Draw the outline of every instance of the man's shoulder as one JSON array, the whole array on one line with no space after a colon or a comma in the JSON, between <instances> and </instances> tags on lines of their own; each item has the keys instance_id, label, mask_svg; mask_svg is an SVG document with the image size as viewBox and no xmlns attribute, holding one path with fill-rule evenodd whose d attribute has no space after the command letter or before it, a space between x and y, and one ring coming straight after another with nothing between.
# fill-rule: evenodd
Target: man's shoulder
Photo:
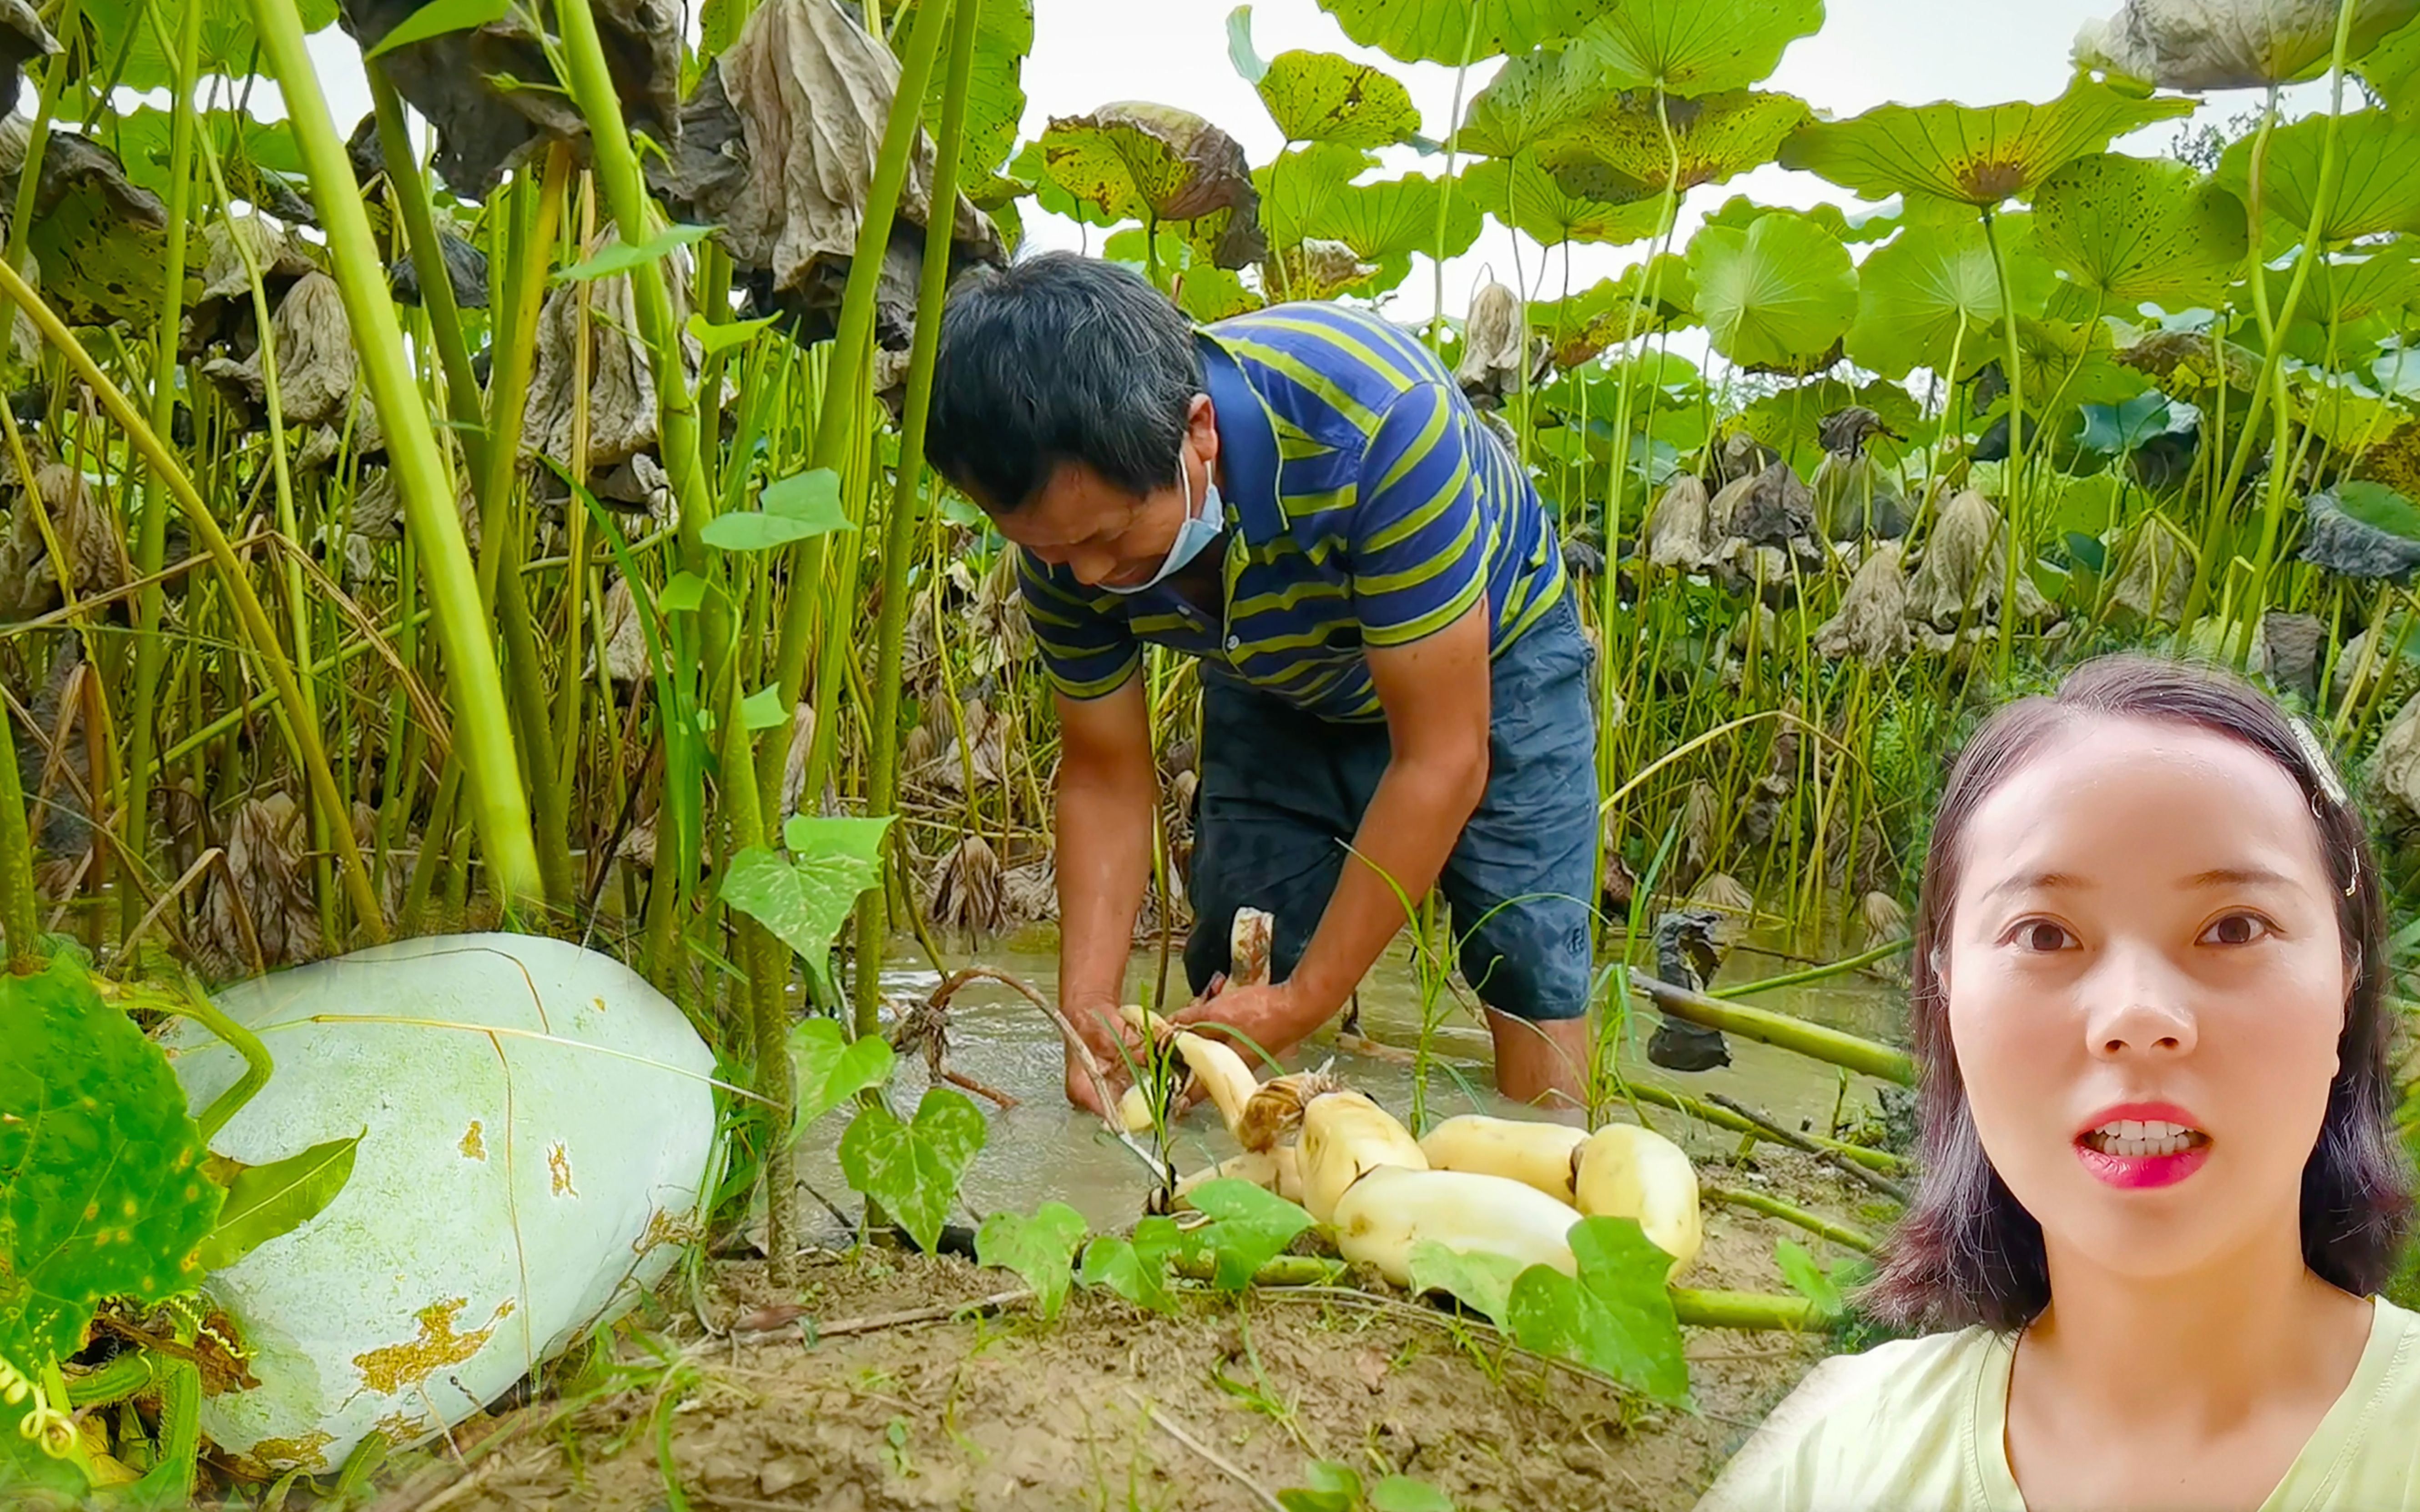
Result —
<instances>
[{"instance_id":1,"label":"man's shoulder","mask_svg":"<svg viewBox=\"0 0 2420 1512\"><path fill-rule=\"evenodd\" d=\"M1287 301L1217 321L1203 328L1207 333L1249 361L1256 350L1276 352L1323 371L1354 370L1383 378L1391 388L1420 382L1449 383L1450 374L1415 334L1373 311L1327 301Z\"/></svg>"}]
</instances>

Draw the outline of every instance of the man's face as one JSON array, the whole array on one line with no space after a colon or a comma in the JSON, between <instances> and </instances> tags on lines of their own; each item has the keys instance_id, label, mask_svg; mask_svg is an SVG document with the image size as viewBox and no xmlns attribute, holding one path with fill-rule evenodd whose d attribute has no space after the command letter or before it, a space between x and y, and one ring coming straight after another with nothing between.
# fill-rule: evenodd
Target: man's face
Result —
<instances>
[{"instance_id":1,"label":"man's face","mask_svg":"<svg viewBox=\"0 0 2420 1512\"><path fill-rule=\"evenodd\" d=\"M1194 398L1187 438L1179 453L1184 484L1172 473L1166 485L1139 495L1116 486L1083 463L1063 463L1027 506L993 520L1003 535L1049 566L1063 566L1086 587L1135 588L1150 580L1159 569L1185 521L1215 477L1218 447L1214 410L1206 394Z\"/></svg>"}]
</instances>

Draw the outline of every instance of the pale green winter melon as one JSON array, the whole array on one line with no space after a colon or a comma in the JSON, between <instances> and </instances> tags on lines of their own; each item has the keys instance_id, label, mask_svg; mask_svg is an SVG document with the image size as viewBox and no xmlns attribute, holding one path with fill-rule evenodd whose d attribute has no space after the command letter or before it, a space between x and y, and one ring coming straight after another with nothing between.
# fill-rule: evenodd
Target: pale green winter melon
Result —
<instances>
[{"instance_id":1,"label":"pale green winter melon","mask_svg":"<svg viewBox=\"0 0 2420 1512\"><path fill-rule=\"evenodd\" d=\"M660 1278L694 1230L716 1151L711 1054L672 1002L617 961L551 938L487 933L408 940L239 984L217 995L220 1008L257 1034L276 1063L271 1081L211 1141L216 1151L259 1165L365 1130L350 1180L322 1213L208 1278L206 1288L241 1326L257 1388L205 1397L201 1427L224 1449L267 1469L331 1470L374 1427L405 1448L464 1418ZM240 1057L185 1020L163 1041L194 1109L202 1109L240 1073Z\"/></svg>"}]
</instances>

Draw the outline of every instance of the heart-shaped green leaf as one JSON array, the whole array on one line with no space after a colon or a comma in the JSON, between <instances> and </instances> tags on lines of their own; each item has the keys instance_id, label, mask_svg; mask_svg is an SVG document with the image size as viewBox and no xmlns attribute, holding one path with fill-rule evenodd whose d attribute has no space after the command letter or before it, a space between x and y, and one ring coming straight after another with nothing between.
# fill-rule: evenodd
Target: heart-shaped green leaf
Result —
<instances>
[{"instance_id":1,"label":"heart-shaped green leaf","mask_svg":"<svg viewBox=\"0 0 2420 1512\"><path fill-rule=\"evenodd\" d=\"M786 861L762 846L743 849L727 863L720 890L722 900L759 922L795 949L826 1001L832 999L827 955L858 897L880 879L880 845L891 818L814 818L795 815L785 826L784 839L792 858Z\"/></svg>"},{"instance_id":2,"label":"heart-shaped green leaf","mask_svg":"<svg viewBox=\"0 0 2420 1512\"><path fill-rule=\"evenodd\" d=\"M892 1075L896 1055L880 1035L866 1035L851 1040L834 1020L815 1015L802 1020L791 1032L788 1042L794 1075L794 1109L790 1127L793 1142L816 1119L864 1090L884 1085Z\"/></svg>"},{"instance_id":3,"label":"heart-shaped green leaf","mask_svg":"<svg viewBox=\"0 0 2420 1512\"><path fill-rule=\"evenodd\" d=\"M1370 1512L1456 1512L1455 1503L1432 1484L1407 1476L1396 1474L1383 1477L1370 1486L1367 1496Z\"/></svg>"},{"instance_id":4,"label":"heart-shaped green leaf","mask_svg":"<svg viewBox=\"0 0 2420 1512\"><path fill-rule=\"evenodd\" d=\"M1531 158L1526 155L1512 160L1493 159L1473 164L1462 177L1466 190L1488 212L1543 245L1553 246L1567 241L1627 244L1653 237L1661 227L1664 207L1661 196L1615 206L1573 195Z\"/></svg>"},{"instance_id":5,"label":"heart-shaped green leaf","mask_svg":"<svg viewBox=\"0 0 2420 1512\"><path fill-rule=\"evenodd\" d=\"M1339 188L1312 226L1314 236L1341 241L1365 261L1378 262L1417 253L1435 255L1439 251L1439 201L1449 181L1452 187L1445 213L1444 255L1458 256L1476 241L1484 223L1481 206L1459 178L1445 181L1418 174L1365 184Z\"/></svg>"},{"instance_id":6,"label":"heart-shaped green leaf","mask_svg":"<svg viewBox=\"0 0 2420 1512\"><path fill-rule=\"evenodd\" d=\"M1771 75L1790 42L1818 30L1824 17L1823 0L1621 0L1610 14L1590 25L1577 44L1602 63L1619 88L1658 88L1674 97L1693 97L1753 85Z\"/></svg>"},{"instance_id":7,"label":"heart-shaped green leaf","mask_svg":"<svg viewBox=\"0 0 2420 1512\"><path fill-rule=\"evenodd\" d=\"M1660 122L1655 99L1642 92L1610 96L1594 108L1544 133L1535 147L1539 162L1570 193L1615 204L1658 194L1671 182L1682 192L1699 185L1721 182L1774 161L1776 151L1812 116L1806 102L1793 96L1739 90L1685 100L1665 100ZM1672 134L1668 146L1664 128L1668 122Z\"/></svg>"},{"instance_id":8,"label":"heart-shaped green leaf","mask_svg":"<svg viewBox=\"0 0 2420 1512\"><path fill-rule=\"evenodd\" d=\"M1919 106L1885 104L1848 120L1807 124L1781 147L1779 160L1785 166L1813 173L1866 198L1879 200L1899 193L1931 195L1988 208L2023 194L2073 159L2105 150L2112 139L2146 125L2192 113L2193 100L2135 98L2080 75L2057 100L2040 104L2021 101L1978 108L1945 101Z\"/></svg>"},{"instance_id":9,"label":"heart-shaped green leaf","mask_svg":"<svg viewBox=\"0 0 2420 1512\"><path fill-rule=\"evenodd\" d=\"M120 1011L103 1002L82 967L63 954L37 976L0 975L0 1358L29 1374L79 1350L98 1301L117 1296L148 1305L192 1288L200 1273L194 1254L215 1225L225 1195L202 1175L203 1141L164 1057Z\"/></svg>"},{"instance_id":10,"label":"heart-shaped green leaf","mask_svg":"<svg viewBox=\"0 0 2420 1512\"><path fill-rule=\"evenodd\" d=\"M1353 42L1379 49L1399 61L1466 65L1573 39L1592 21L1611 10L1617 0L1320 0L1321 8L1333 15Z\"/></svg>"},{"instance_id":11,"label":"heart-shaped green leaf","mask_svg":"<svg viewBox=\"0 0 2420 1512\"><path fill-rule=\"evenodd\" d=\"M1410 1289L1416 1293L1444 1292L1502 1327L1506 1324L1512 1287L1523 1268L1520 1263L1499 1253L1480 1249L1455 1249L1430 1240L1415 1241L1409 1254Z\"/></svg>"},{"instance_id":12,"label":"heart-shaped green leaf","mask_svg":"<svg viewBox=\"0 0 2420 1512\"><path fill-rule=\"evenodd\" d=\"M719 550L743 551L770 549L834 532L855 530L841 501L839 476L830 469L814 469L769 484L760 492L758 511L734 511L717 516L700 530L701 540Z\"/></svg>"},{"instance_id":13,"label":"heart-shaped green leaf","mask_svg":"<svg viewBox=\"0 0 2420 1512\"><path fill-rule=\"evenodd\" d=\"M1057 1316L1070 1288L1074 1256L1090 1232L1082 1215L1062 1202L1045 1203L1031 1218L1008 1212L996 1213L983 1224L976 1237L976 1255L981 1265L1009 1270L1017 1274L1035 1293L1040 1316L1047 1320Z\"/></svg>"},{"instance_id":14,"label":"heart-shaped green leaf","mask_svg":"<svg viewBox=\"0 0 2420 1512\"><path fill-rule=\"evenodd\" d=\"M1135 1305L1153 1312L1172 1313L1177 1303L1167 1279L1171 1260L1186 1240L1172 1218L1156 1215L1139 1221L1130 1239L1106 1235L1094 1239L1085 1250L1078 1278L1085 1286L1107 1288Z\"/></svg>"},{"instance_id":15,"label":"heart-shaped green leaf","mask_svg":"<svg viewBox=\"0 0 2420 1512\"><path fill-rule=\"evenodd\" d=\"M1778 1240L1776 1243L1776 1262L1788 1285L1829 1314L1838 1315L1842 1311L1842 1300L1838 1288L1803 1247L1789 1240Z\"/></svg>"},{"instance_id":16,"label":"heart-shaped green leaf","mask_svg":"<svg viewBox=\"0 0 2420 1512\"><path fill-rule=\"evenodd\" d=\"M1303 1208L1252 1182L1222 1178L1203 1183L1187 1196L1194 1208L1216 1220L1193 1236L1215 1256L1214 1284L1219 1290L1239 1291L1249 1286L1260 1269L1283 1252L1297 1235L1311 1227L1314 1221Z\"/></svg>"},{"instance_id":17,"label":"heart-shaped green leaf","mask_svg":"<svg viewBox=\"0 0 2420 1512\"><path fill-rule=\"evenodd\" d=\"M1843 244L1803 215L1776 213L1761 218L1745 232L1723 227L1702 228L1691 240L1687 255L1696 288L1697 305L1714 347L1735 363L1762 367L1798 367L1823 357L1847 331L1858 311L1858 276Z\"/></svg>"},{"instance_id":18,"label":"heart-shaped green leaf","mask_svg":"<svg viewBox=\"0 0 2420 1512\"><path fill-rule=\"evenodd\" d=\"M225 1270L265 1242L296 1229L324 1211L341 1191L352 1173L361 1134L318 1144L284 1160L241 1169L231 1183L217 1223L196 1255L197 1264L205 1273Z\"/></svg>"},{"instance_id":19,"label":"heart-shaped green leaf","mask_svg":"<svg viewBox=\"0 0 2420 1512\"><path fill-rule=\"evenodd\" d=\"M2380 232L2420 230L2420 128L2402 125L2382 110L2364 110L2336 117L2336 184L2319 232L2322 242L2332 247ZM2319 193L2329 117L2315 116L2273 129L2267 147L2261 193L2263 249L2273 251L2304 238ZM2232 145L2222 158L2215 179L2230 193L2248 202L2252 140L2247 138Z\"/></svg>"},{"instance_id":20,"label":"heart-shaped green leaf","mask_svg":"<svg viewBox=\"0 0 2420 1512\"><path fill-rule=\"evenodd\" d=\"M1685 1400L1689 1383L1682 1339L1666 1282L1672 1259L1647 1241L1635 1220L1599 1216L1580 1219L1569 1238L1577 1264L1576 1279L1544 1265L1529 1266L1514 1282L1508 1304L1509 1321L1515 1339L1526 1348L1584 1363L1662 1401Z\"/></svg>"},{"instance_id":21,"label":"heart-shaped green leaf","mask_svg":"<svg viewBox=\"0 0 2420 1512\"><path fill-rule=\"evenodd\" d=\"M1934 219L1910 224L1889 243L1870 253L1859 269L1859 311L1846 337L1846 353L1860 365L1886 377L1900 378L1918 366L1948 371L1954 352L1967 359L1985 350L2003 309L1995 265L1979 223L1967 214L1957 220Z\"/></svg>"},{"instance_id":22,"label":"heart-shaped green leaf","mask_svg":"<svg viewBox=\"0 0 2420 1512\"><path fill-rule=\"evenodd\" d=\"M926 1253L933 1252L965 1171L985 1142L988 1128L982 1113L969 1098L952 1088L935 1087L926 1090L912 1122L905 1122L878 1101L861 1109L843 1135L838 1148L839 1162L852 1190L880 1205Z\"/></svg>"},{"instance_id":23,"label":"heart-shaped green leaf","mask_svg":"<svg viewBox=\"0 0 2420 1512\"><path fill-rule=\"evenodd\" d=\"M1420 116L1405 85L1378 68L1323 52L1289 50L1271 60L1255 88L1287 143L1327 142L1358 148L1375 148L1403 141L1419 131Z\"/></svg>"},{"instance_id":24,"label":"heart-shaped green leaf","mask_svg":"<svg viewBox=\"0 0 2420 1512\"><path fill-rule=\"evenodd\" d=\"M2103 302L2108 313L2128 313L2148 300L2174 308L2218 301L2248 248L2247 225L2242 202L2183 162L2105 153L2075 159L2045 177L2033 196L2037 246L2053 262Z\"/></svg>"}]
</instances>

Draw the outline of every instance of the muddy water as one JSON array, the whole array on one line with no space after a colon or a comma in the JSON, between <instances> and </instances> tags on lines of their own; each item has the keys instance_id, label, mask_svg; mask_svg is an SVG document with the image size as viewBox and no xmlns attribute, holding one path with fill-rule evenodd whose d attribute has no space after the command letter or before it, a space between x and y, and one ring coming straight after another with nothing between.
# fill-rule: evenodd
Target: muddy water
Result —
<instances>
[{"instance_id":1,"label":"muddy water","mask_svg":"<svg viewBox=\"0 0 2420 1512\"><path fill-rule=\"evenodd\" d=\"M1152 1176L1137 1157L1064 1103L1061 1039L1045 1017L1009 989L979 982L957 994L951 1011L948 1067L1020 1100L1012 1110L990 1109L988 1140L963 1184L970 1214L1032 1211L1046 1200L1067 1202L1097 1228L1121 1227L1138 1214ZM1655 1018L1644 1010L1636 1016L1620 1061L1626 1077L1703 1097L1717 1092L1773 1115L1790 1127L1827 1128L1838 1101L1849 1122L1873 1107L1878 1083L1852 1076L1843 1100L1839 1072L1827 1065L1733 1037L1730 1066L1707 1073L1677 1074L1648 1064L1643 1050ZM1473 1111L1534 1117L1495 1094L1487 1031L1449 1000L1440 1011L1426 1104L1429 1121ZM1903 1043L1903 995L1882 981L1856 975L1758 995L1757 1004L1871 1038ZM1405 945L1400 941L1365 981L1359 997L1361 1033L1381 1043L1409 1049L1419 1037L1423 1011ZM1336 1072L1401 1117L1408 1117L1414 1092L1411 1066L1338 1050L1332 1026L1312 1039L1291 1062L1310 1066L1333 1054ZM834 1150L845 1119L830 1116L810 1130L799 1151L799 1179L845 1211L854 1211ZM1234 1149L1207 1105L1193 1109L1173 1130L1179 1169L1204 1167ZM1029 940L1025 949L996 946L950 963L988 964L1052 991L1056 959ZM910 949L892 952L895 966L884 975L886 997L913 1001L927 995L939 980ZM1751 980L1792 969L1785 961L1745 948L1734 951L1719 980ZM1681 1116L1649 1108L1653 1124L1708 1154L1736 1142L1719 1130L1685 1131ZM896 1105L908 1112L928 1085L925 1066L919 1058L902 1061L895 1088ZM1128 972L1128 993L1156 979L1156 951L1139 952ZM1171 963L1171 980L1182 994L1182 963Z\"/></svg>"}]
</instances>

